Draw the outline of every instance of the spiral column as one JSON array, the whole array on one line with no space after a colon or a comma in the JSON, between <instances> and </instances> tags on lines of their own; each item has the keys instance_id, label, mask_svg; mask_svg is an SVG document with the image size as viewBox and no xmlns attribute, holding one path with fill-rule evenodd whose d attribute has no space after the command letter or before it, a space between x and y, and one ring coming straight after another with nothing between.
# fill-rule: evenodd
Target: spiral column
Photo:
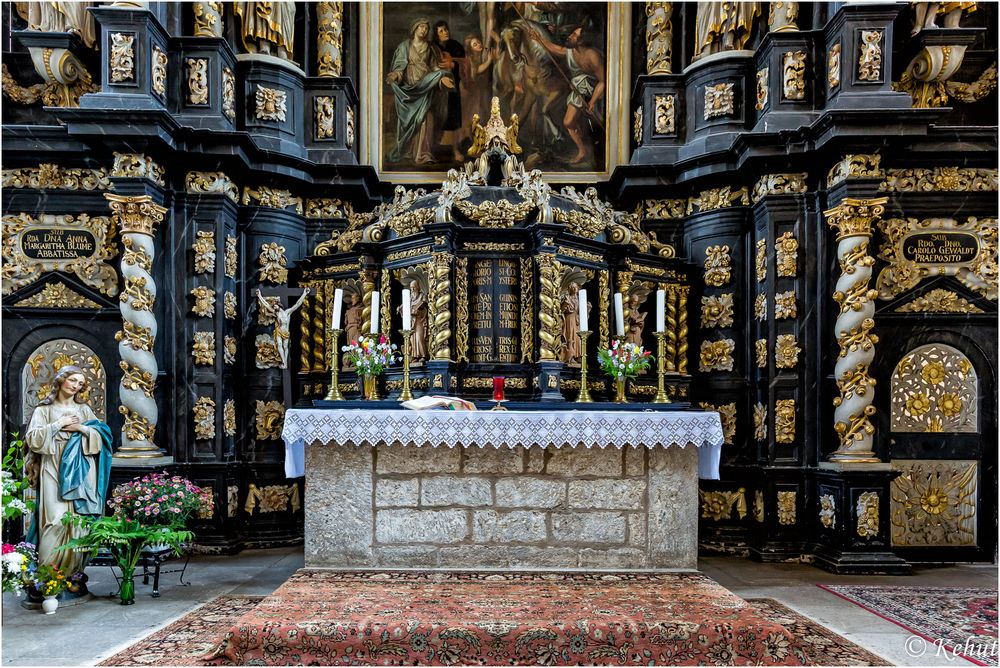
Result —
<instances>
[{"instance_id":1,"label":"spiral column","mask_svg":"<svg viewBox=\"0 0 1000 668\"><path fill-rule=\"evenodd\" d=\"M875 258L868 254L873 225L883 213L888 198L866 199L847 198L840 205L824 212L828 225L837 230L838 260L841 272L832 298L841 306L834 325L840 351L834 368L840 396L834 399L834 428L841 440L838 449L828 457L830 461L848 463L879 462L872 449L875 428L870 419L876 410L873 405L875 380L869 375L869 367L874 359L877 336L873 334L876 290L869 288Z\"/></svg>"},{"instance_id":2,"label":"spiral column","mask_svg":"<svg viewBox=\"0 0 1000 668\"><path fill-rule=\"evenodd\" d=\"M156 225L163 220L166 209L154 203L149 195L131 196L105 194L118 226L124 248L120 266L124 287L120 296L120 308L123 319L123 329L116 334L123 373L119 391L121 405L118 410L124 417L121 445L115 457L137 459L161 457L165 452L153 444L158 416L154 392L158 368L154 353L154 346L157 333L157 322L153 309L156 297L156 287L152 274L153 260L155 256L154 235Z\"/></svg>"}]
</instances>

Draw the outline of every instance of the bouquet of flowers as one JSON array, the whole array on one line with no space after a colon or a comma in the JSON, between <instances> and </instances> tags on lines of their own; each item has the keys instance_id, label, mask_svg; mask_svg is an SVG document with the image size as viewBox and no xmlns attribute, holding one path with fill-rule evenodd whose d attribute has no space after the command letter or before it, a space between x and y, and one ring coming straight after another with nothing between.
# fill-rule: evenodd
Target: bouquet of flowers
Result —
<instances>
[{"instance_id":1,"label":"bouquet of flowers","mask_svg":"<svg viewBox=\"0 0 1000 668\"><path fill-rule=\"evenodd\" d=\"M360 336L357 340L342 348L355 368L359 376L374 377L380 375L385 368L399 359L396 345L390 343L383 333L376 342L375 337Z\"/></svg>"},{"instance_id":2,"label":"bouquet of flowers","mask_svg":"<svg viewBox=\"0 0 1000 668\"><path fill-rule=\"evenodd\" d=\"M148 526L180 527L184 525L190 516L196 514L210 514L214 506L211 490L201 488L181 476L170 476L165 473L153 473L117 486L114 490L109 505L116 514Z\"/></svg>"},{"instance_id":3,"label":"bouquet of flowers","mask_svg":"<svg viewBox=\"0 0 1000 668\"><path fill-rule=\"evenodd\" d=\"M35 573L37 569L37 555L34 544L23 542L16 545L4 543L2 547L2 562L2 588L4 592L12 592L19 596L24 592L24 587L33 583L35 579Z\"/></svg>"},{"instance_id":4,"label":"bouquet of flowers","mask_svg":"<svg viewBox=\"0 0 1000 668\"><path fill-rule=\"evenodd\" d=\"M35 572L31 585L38 593L44 597L51 596L56 596L67 590L69 582L62 570L53 565L48 564L44 565L40 565Z\"/></svg>"},{"instance_id":5,"label":"bouquet of flowers","mask_svg":"<svg viewBox=\"0 0 1000 668\"><path fill-rule=\"evenodd\" d=\"M620 341L615 339L609 349L598 350L598 358L604 372L615 380L622 380L626 378L635 378L639 372L648 369L653 358L650 352L645 350L640 346L633 343Z\"/></svg>"},{"instance_id":6,"label":"bouquet of flowers","mask_svg":"<svg viewBox=\"0 0 1000 668\"><path fill-rule=\"evenodd\" d=\"M24 456L23 441L19 440L16 433L3 457L0 475L2 482L2 518L4 522L8 522L34 510L34 503L23 498L25 490L30 487L30 483L23 478L24 462Z\"/></svg>"}]
</instances>

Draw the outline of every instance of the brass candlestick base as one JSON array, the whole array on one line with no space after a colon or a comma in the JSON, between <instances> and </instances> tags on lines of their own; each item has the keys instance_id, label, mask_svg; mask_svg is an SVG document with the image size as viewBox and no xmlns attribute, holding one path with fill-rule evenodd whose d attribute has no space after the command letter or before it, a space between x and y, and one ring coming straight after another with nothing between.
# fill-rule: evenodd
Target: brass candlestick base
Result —
<instances>
[{"instance_id":1,"label":"brass candlestick base","mask_svg":"<svg viewBox=\"0 0 1000 668\"><path fill-rule=\"evenodd\" d=\"M576 403L593 403L589 390L587 379L587 348L586 341L591 332L589 331L580 331L578 334L581 340L581 366L580 389Z\"/></svg>"},{"instance_id":2,"label":"brass candlestick base","mask_svg":"<svg viewBox=\"0 0 1000 668\"><path fill-rule=\"evenodd\" d=\"M410 338L413 330L400 330L403 337L403 386L399 397L399 401L408 401L414 399L410 387L409 373L410 359Z\"/></svg>"},{"instance_id":3,"label":"brass candlestick base","mask_svg":"<svg viewBox=\"0 0 1000 668\"><path fill-rule=\"evenodd\" d=\"M508 400L504 399L498 400L492 400L495 402L495 406L490 409L492 411L505 411L509 410L502 405Z\"/></svg>"},{"instance_id":4,"label":"brass candlestick base","mask_svg":"<svg viewBox=\"0 0 1000 668\"><path fill-rule=\"evenodd\" d=\"M665 390L664 380L665 370L665 347L666 331L654 332L657 339L657 343L658 389L657 393L652 402L656 404L667 403L671 403Z\"/></svg>"},{"instance_id":5,"label":"brass candlestick base","mask_svg":"<svg viewBox=\"0 0 1000 668\"><path fill-rule=\"evenodd\" d=\"M338 340L342 329L331 329L332 343L328 356L331 373L330 389L324 399L329 401L344 400L343 396L339 389L338 368L339 367L338 350Z\"/></svg>"}]
</instances>

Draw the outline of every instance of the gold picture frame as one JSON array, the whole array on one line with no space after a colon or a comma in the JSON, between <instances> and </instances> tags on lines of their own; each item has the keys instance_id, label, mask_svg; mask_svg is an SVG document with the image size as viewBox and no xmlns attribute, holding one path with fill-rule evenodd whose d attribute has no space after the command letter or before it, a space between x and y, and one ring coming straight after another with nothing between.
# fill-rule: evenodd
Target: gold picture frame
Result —
<instances>
[{"instance_id":1,"label":"gold picture frame","mask_svg":"<svg viewBox=\"0 0 1000 668\"><path fill-rule=\"evenodd\" d=\"M416 183L423 184L440 182L446 177L446 169L401 171L386 166L386 158L389 148L383 122L384 112L382 102L385 79L383 68L384 2L365 2L360 5L361 62L360 93L362 113L360 132L360 159L363 164L371 164L382 179L397 183ZM606 113L604 169L600 171L563 171L543 169L547 180L554 183L584 183L608 178L617 166L627 162L629 153L629 109L630 95L626 85L630 80L628 33L620 28L631 24L631 3L607 2L607 18L606 89L604 102ZM393 7L406 8L406 3L392 3ZM489 111L484 110L480 115L484 123Z\"/></svg>"}]
</instances>

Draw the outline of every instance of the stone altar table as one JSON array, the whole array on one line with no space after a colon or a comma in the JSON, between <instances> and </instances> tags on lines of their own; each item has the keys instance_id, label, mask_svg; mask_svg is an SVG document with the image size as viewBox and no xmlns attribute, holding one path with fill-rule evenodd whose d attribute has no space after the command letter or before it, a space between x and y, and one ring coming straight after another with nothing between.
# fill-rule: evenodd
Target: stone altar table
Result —
<instances>
[{"instance_id":1,"label":"stone altar table","mask_svg":"<svg viewBox=\"0 0 1000 668\"><path fill-rule=\"evenodd\" d=\"M723 435L718 413L687 411L425 411L334 409L292 409L286 413L283 435L288 451L286 471L291 476L307 471L305 498L305 558L307 567L375 568L568 569L697 568L698 476L716 477Z\"/></svg>"}]
</instances>

